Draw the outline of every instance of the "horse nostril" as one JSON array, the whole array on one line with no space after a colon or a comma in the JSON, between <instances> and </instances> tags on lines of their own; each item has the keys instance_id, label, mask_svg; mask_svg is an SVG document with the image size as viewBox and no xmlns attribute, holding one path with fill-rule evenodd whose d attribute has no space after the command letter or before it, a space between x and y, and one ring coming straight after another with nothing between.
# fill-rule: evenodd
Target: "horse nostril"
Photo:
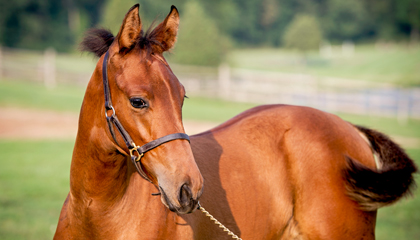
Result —
<instances>
[{"instance_id":1,"label":"horse nostril","mask_svg":"<svg viewBox=\"0 0 420 240\"><path fill-rule=\"evenodd\" d=\"M190 188L189 188L187 184L183 184L180 190L179 201L181 205L188 205L192 197L192 193Z\"/></svg>"}]
</instances>

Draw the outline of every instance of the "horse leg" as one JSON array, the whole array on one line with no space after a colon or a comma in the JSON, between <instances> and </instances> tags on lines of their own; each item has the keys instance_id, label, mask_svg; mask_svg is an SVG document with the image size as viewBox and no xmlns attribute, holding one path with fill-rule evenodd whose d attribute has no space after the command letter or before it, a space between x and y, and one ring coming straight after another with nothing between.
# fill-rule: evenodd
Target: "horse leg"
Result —
<instances>
[{"instance_id":1,"label":"horse leg","mask_svg":"<svg viewBox=\"0 0 420 240\"><path fill-rule=\"evenodd\" d=\"M323 141L312 141L310 145L302 148L295 144L295 147L289 147L290 154L288 161L290 167L294 201L293 220L289 225L290 235L290 239L375 239L374 233L376 218L376 211L365 211L361 210L359 204L348 197L343 174L343 171L346 167L346 159L342 149L346 147L339 145L332 145L326 146ZM366 146L366 151L359 148L359 152L347 148L347 153L353 156L357 159L362 159L366 163L374 164L373 156L369 156L370 149ZM294 238L294 235L299 236Z\"/></svg>"}]
</instances>

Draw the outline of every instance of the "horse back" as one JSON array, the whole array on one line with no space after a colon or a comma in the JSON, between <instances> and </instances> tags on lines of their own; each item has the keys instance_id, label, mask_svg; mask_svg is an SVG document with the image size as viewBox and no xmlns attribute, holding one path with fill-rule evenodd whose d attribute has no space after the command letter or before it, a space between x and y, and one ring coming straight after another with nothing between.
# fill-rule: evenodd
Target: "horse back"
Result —
<instances>
[{"instance_id":1,"label":"horse back","mask_svg":"<svg viewBox=\"0 0 420 240\"><path fill-rule=\"evenodd\" d=\"M252 109L207 132L190 137L195 158L205 180L205 190L201 201L208 210L224 221L245 239L257 239L264 235L266 239L287 239L291 236L303 239L373 239L377 211L363 211L357 202L348 196L347 184L345 170L349 168L348 158L355 159L361 165L374 170L376 166L370 146L361 136L354 126L334 115L310 108L284 105L269 105Z\"/></svg>"}]
</instances>

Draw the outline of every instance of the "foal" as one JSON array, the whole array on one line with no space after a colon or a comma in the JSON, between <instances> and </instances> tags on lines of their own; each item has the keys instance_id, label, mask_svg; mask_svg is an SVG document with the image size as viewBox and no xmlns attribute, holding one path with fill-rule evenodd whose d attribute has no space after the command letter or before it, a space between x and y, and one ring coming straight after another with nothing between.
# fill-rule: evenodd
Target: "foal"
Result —
<instances>
[{"instance_id":1,"label":"foal","mask_svg":"<svg viewBox=\"0 0 420 240\"><path fill-rule=\"evenodd\" d=\"M70 176L70 191L61 211L55 239L230 239L230 237L196 209L199 202L221 222L243 239L374 239L377 209L395 202L409 193L414 185L413 175L417 170L412 160L393 142L383 134L369 129L352 125L331 114L305 107L281 105L261 106L247 111L217 127L188 139L184 134L181 112L185 91L161 54L174 46L180 17L174 6L164 21L151 31L144 32L138 14L138 4L129 10L116 37L106 30L92 30L82 43L83 49L94 53L100 58L87 88L80 115L79 128L73 155ZM202 196L203 178L207 186Z\"/></svg>"}]
</instances>

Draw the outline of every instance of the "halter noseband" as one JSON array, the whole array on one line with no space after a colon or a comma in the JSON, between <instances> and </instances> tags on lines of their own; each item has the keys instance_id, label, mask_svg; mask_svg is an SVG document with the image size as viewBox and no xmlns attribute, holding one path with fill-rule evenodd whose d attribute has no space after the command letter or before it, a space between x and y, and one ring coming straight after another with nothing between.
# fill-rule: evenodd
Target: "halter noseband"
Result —
<instances>
[{"instance_id":1,"label":"halter noseband","mask_svg":"<svg viewBox=\"0 0 420 240\"><path fill-rule=\"evenodd\" d=\"M114 131L112 124L117 128L130 152L131 159L137 170L140 175L145 179L150 182L152 182L144 171L141 163L141 159L146 152L151 150L167 142L179 139L190 141L189 136L184 133L180 133L170 134L152 141L141 146L137 146L122 125L118 119L114 108L112 105L107 72L107 63L109 55L109 52L107 51L104 57L102 68L104 90L105 102L105 114L109 129L114 141L118 144ZM108 111L112 111L112 115L108 117Z\"/></svg>"}]
</instances>

